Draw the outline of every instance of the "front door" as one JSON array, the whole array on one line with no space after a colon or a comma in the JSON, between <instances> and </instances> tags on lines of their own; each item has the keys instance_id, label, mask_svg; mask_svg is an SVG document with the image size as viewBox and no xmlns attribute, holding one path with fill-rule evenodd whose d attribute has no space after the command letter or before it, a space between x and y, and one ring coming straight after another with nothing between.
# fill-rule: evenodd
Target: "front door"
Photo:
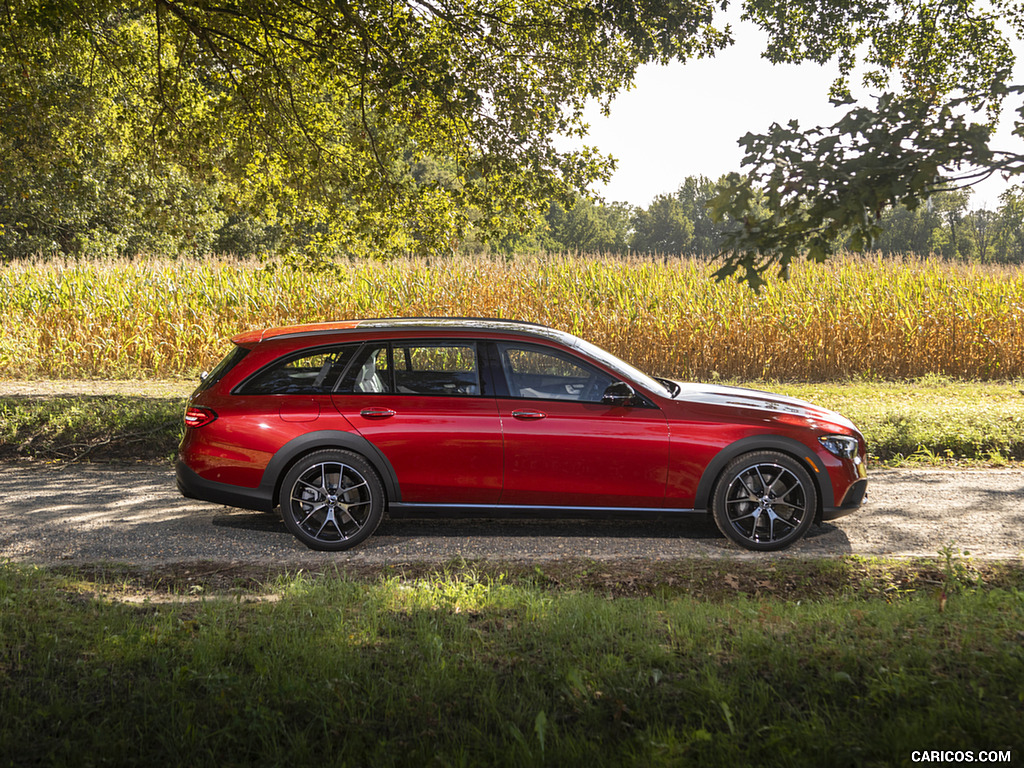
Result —
<instances>
[{"instance_id":1,"label":"front door","mask_svg":"<svg viewBox=\"0 0 1024 768\"><path fill-rule=\"evenodd\" d=\"M510 397L497 400L505 442L505 481L500 503L513 505L572 506L627 508L661 508L665 502L669 448L668 422L661 410L649 403L615 407L600 403L604 390L617 379L573 356L535 344L499 343L498 354Z\"/></svg>"}]
</instances>

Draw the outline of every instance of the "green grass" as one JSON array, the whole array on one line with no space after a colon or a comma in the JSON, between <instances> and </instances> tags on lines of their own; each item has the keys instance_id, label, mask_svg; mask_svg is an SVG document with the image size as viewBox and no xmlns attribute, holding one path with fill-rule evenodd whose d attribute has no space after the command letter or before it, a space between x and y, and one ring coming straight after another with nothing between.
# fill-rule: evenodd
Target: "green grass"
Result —
<instances>
[{"instance_id":1,"label":"green grass","mask_svg":"<svg viewBox=\"0 0 1024 768\"><path fill-rule=\"evenodd\" d=\"M1024 459L1024 382L963 382L932 376L912 382L866 382L802 384L771 382L737 382L742 385L793 395L840 412L850 418L865 434L874 463L942 465L961 463L997 466ZM114 383L90 382L94 395L0 395L0 459L30 457L45 460L132 461L167 462L181 438L184 398L194 385L192 381L140 383L138 395L103 394L117 388ZM148 396L148 387L158 396Z\"/></svg>"},{"instance_id":2,"label":"green grass","mask_svg":"<svg viewBox=\"0 0 1024 768\"><path fill-rule=\"evenodd\" d=\"M94 396L12 396L0 397L0 461L23 457L60 461L129 461L168 462L174 454L182 435L184 402L183 398L147 398L122 395Z\"/></svg>"},{"instance_id":3,"label":"green grass","mask_svg":"<svg viewBox=\"0 0 1024 768\"><path fill-rule=\"evenodd\" d=\"M979 463L997 466L1024 459L1024 382L982 382L953 380L938 376L931 376L908 382L851 382L844 384L767 384L767 388L807 400L841 413L853 421L865 435L871 453L876 460L892 465L910 464Z\"/></svg>"},{"instance_id":4,"label":"green grass","mask_svg":"<svg viewBox=\"0 0 1024 768\"><path fill-rule=\"evenodd\" d=\"M1019 566L997 588L955 576L944 602L927 590L873 593L862 588L894 571L891 565L852 560L722 567L716 574L696 565L701 577L721 584L731 576L767 584L814 583L818 576L851 584L828 595L799 600L719 589L714 599L695 599L685 579L654 578L643 592L611 599L602 588L551 588L545 573L480 572L464 565L440 573L292 576L226 590L176 586L168 592L140 586L130 575L107 579L7 566L0 569L0 765L228 765L719 766L845 766L907 764L914 749L999 749L1021 754L1020 710L1024 699L1024 597ZM925 582L943 579L934 563Z\"/></svg>"}]
</instances>

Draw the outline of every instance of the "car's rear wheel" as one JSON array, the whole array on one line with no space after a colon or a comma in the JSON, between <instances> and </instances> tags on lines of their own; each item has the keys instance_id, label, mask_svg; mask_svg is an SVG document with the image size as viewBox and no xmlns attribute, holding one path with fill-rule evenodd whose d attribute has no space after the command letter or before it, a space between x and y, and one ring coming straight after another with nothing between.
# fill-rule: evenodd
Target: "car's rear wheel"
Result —
<instances>
[{"instance_id":1,"label":"car's rear wheel","mask_svg":"<svg viewBox=\"0 0 1024 768\"><path fill-rule=\"evenodd\" d=\"M739 456L728 464L717 482L712 501L713 516L720 531L733 542L745 548L760 551L784 550L800 539L812 524L816 509L817 492L810 474L798 461L785 454L772 451L760 451Z\"/></svg>"},{"instance_id":2,"label":"car's rear wheel","mask_svg":"<svg viewBox=\"0 0 1024 768\"><path fill-rule=\"evenodd\" d=\"M381 481L371 465L362 457L352 452L340 450L321 450L303 457L288 472L282 481L280 502L282 517L287 528L309 548L322 551L341 551L359 544L374 532L382 519L384 507L384 491Z\"/></svg>"}]
</instances>

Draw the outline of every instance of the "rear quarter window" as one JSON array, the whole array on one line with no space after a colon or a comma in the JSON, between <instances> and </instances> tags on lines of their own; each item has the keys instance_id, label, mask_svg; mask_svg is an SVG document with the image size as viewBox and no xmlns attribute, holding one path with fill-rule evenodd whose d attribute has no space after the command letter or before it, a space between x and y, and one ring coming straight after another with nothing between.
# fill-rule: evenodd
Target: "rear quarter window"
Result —
<instances>
[{"instance_id":1,"label":"rear quarter window","mask_svg":"<svg viewBox=\"0 0 1024 768\"><path fill-rule=\"evenodd\" d=\"M199 385L193 394L197 394L210 388L219 381L246 356L250 352L247 348L239 346L235 346L209 373L202 378Z\"/></svg>"},{"instance_id":2,"label":"rear quarter window","mask_svg":"<svg viewBox=\"0 0 1024 768\"><path fill-rule=\"evenodd\" d=\"M236 389L238 395L323 394L331 392L356 349L355 345L310 349L294 353L273 362L250 377Z\"/></svg>"}]
</instances>

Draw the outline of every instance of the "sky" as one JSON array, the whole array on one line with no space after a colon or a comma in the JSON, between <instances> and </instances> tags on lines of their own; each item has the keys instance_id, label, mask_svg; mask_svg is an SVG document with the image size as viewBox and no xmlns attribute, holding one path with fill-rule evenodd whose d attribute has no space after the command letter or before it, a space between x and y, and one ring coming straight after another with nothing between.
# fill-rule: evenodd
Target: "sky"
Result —
<instances>
[{"instance_id":1,"label":"sky","mask_svg":"<svg viewBox=\"0 0 1024 768\"><path fill-rule=\"evenodd\" d=\"M586 143L614 156L619 164L609 184L592 188L607 201L646 207L656 195L675 192L686 176L703 175L714 180L726 172L739 170L743 153L736 141L747 132L765 133L772 123L797 119L802 126L830 125L844 113L828 103L828 90L839 69L833 65L773 65L760 57L765 37L753 24L732 21L735 44L709 59L665 66L645 66L639 71L634 88L616 97L606 118L595 104L585 114L591 129ZM974 187L970 207L997 209L999 195L1008 185L999 178ZM1003 119L997 146L1024 152L1024 142L1009 135L1009 119ZM1018 52L1017 83L1024 71L1024 50Z\"/></svg>"}]
</instances>

